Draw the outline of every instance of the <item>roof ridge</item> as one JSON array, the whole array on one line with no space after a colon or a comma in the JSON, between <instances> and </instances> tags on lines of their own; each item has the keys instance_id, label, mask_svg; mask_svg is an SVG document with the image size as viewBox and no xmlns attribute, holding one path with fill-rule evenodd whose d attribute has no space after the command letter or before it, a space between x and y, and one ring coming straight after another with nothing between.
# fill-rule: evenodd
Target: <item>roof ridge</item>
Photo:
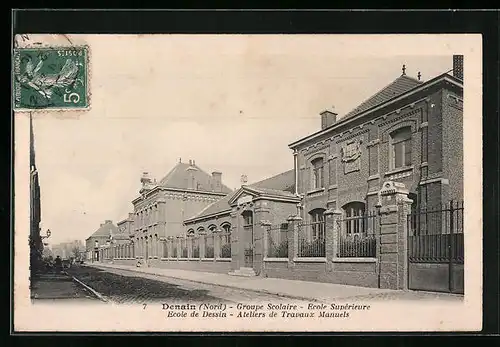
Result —
<instances>
[{"instance_id":1,"label":"roof ridge","mask_svg":"<svg viewBox=\"0 0 500 347\"><path fill-rule=\"evenodd\" d=\"M422 84L423 82L409 76L405 74L399 76L391 82L386 85L382 88L364 100L360 103L343 117L341 118L349 117L361 112L361 110L369 101L382 94L401 80L405 79L409 80L413 82L417 82L418 84ZM379 104L384 102L386 101L384 101L377 103ZM408 89L409 90L413 88Z\"/></svg>"},{"instance_id":2,"label":"roof ridge","mask_svg":"<svg viewBox=\"0 0 500 347\"><path fill-rule=\"evenodd\" d=\"M260 183L270 180L279 176L284 175L293 171L294 171L294 169L290 169L288 170L274 175L256 182L250 184L245 186L253 186Z\"/></svg>"}]
</instances>

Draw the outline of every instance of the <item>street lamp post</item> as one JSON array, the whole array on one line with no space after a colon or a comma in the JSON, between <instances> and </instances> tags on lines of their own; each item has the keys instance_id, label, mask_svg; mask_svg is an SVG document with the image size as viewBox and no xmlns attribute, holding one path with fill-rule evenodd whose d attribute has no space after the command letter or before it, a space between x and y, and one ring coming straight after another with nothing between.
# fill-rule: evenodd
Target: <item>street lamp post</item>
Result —
<instances>
[{"instance_id":1,"label":"street lamp post","mask_svg":"<svg viewBox=\"0 0 500 347\"><path fill-rule=\"evenodd\" d=\"M40 235L41 239L49 238L51 236L51 232L49 228L48 230L47 228L46 235Z\"/></svg>"},{"instance_id":2,"label":"street lamp post","mask_svg":"<svg viewBox=\"0 0 500 347\"><path fill-rule=\"evenodd\" d=\"M112 233L110 232L109 239L110 251L111 263L112 265L114 261L114 257L113 240Z\"/></svg>"}]
</instances>

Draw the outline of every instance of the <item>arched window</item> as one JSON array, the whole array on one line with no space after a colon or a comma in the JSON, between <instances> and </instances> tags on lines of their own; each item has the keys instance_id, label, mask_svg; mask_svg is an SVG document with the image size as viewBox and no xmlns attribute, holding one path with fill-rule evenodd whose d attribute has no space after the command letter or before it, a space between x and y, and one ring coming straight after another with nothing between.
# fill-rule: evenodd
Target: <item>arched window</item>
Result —
<instances>
[{"instance_id":1,"label":"arched window","mask_svg":"<svg viewBox=\"0 0 500 347\"><path fill-rule=\"evenodd\" d=\"M214 226L213 224L209 226L208 229L211 233L216 232L217 228L215 224Z\"/></svg>"},{"instance_id":2,"label":"arched window","mask_svg":"<svg viewBox=\"0 0 500 347\"><path fill-rule=\"evenodd\" d=\"M324 167L323 158L318 158L311 161L312 167L312 178L313 188L315 189L319 189L324 187Z\"/></svg>"},{"instance_id":3,"label":"arched window","mask_svg":"<svg viewBox=\"0 0 500 347\"><path fill-rule=\"evenodd\" d=\"M391 169L395 169L411 165L412 146L411 143L411 127L404 127L394 131L390 134L391 140L391 149L390 153L391 165Z\"/></svg>"},{"instance_id":4,"label":"arched window","mask_svg":"<svg viewBox=\"0 0 500 347\"><path fill-rule=\"evenodd\" d=\"M345 230L346 235L358 235L365 232L365 225L364 221L365 211L365 204L362 202L352 202L344 205L343 210L344 210L346 219Z\"/></svg>"},{"instance_id":5,"label":"arched window","mask_svg":"<svg viewBox=\"0 0 500 347\"><path fill-rule=\"evenodd\" d=\"M230 233L231 231L231 224L227 223L226 223L222 225L222 230L223 228L224 233Z\"/></svg>"},{"instance_id":6,"label":"arched window","mask_svg":"<svg viewBox=\"0 0 500 347\"><path fill-rule=\"evenodd\" d=\"M314 240L324 240L325 238L325 227L324 212L325 210L321 208L317 208L309 212L310 216L311 216L312 238Z\"/></svg>"},{"instance_id":7,"label":"arched window","mask_svg":"<svg viewBox=\"0 0 500 347\"><path fill-rule=\"evenodd\" d=\"M194 229L189 229L187 232L188 235L194 235Z\"/></svg>"},{"instance_id":8,"label":"arched window","mask_svg":"<svg viewBox=\"0 0 500 347\"><path fill-rule=\"evenodd\" d=\"M204 228L200 226L197 230L197 233L202 233L206 230Z\"/></svg>"}]
</instances>

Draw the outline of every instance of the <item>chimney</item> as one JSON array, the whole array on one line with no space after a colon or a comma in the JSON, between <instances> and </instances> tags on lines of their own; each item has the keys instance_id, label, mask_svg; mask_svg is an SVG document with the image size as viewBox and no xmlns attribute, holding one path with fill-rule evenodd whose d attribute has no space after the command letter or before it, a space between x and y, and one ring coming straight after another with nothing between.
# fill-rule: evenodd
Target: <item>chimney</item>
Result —
<instances>
[{"instance_id":1,"label":"chimney","mask_svg":"<svg viewBox=\"0 0 500 347\"><path fill-rule=\"evenodd\" d=\"M143 174L140 180L143 186L145 186L151 183L152 181L150 177L148 172L143 172Z\"/></svg>"},{"instance_id":2,"label":"chimney","mask_svg":"<svg viewBox=\"0 0 500 347\"><path fill-rule=\"evenodd\" d=\"M104 225L104 223L100 223L100 227L103 227Z\"/></svg>"},{"instance_id":3,"label":"chimney","mask_svg":"<svg viewBox=\"0 0 500 347\"><path fill-rule=\"evenodd\" d=\"M222 173L217 171L213 171L215 172L212 172L212 176L213 190L216 192L221 192L222 190L222 184L221 179Z\"/></svg>"},{"instance_id":4,"label":"chimney","mask_svg":"<svg viewBox=\"0 0 500 347\"><path fill-rule=\"evenodd\" d=\"M110 224L113 222L110 220L105 220L105 224Z\"/></svg>"},{"instance_id":5,"label":"chimney","mask_svg":"<svg viewBox=\"0 0 500 347\"><path fill-rule=\"evenodd\" d=\"M330 111L326 110L320 113L321 117L321 129L324 129L333 125L336 121L337 113Z\"/></svg>"},{"instance_id":6,"label":"chimney","mask_svg":"<svg viewBox=\"0 0 500 347\"><path fill-rule=\"evenodd\" d=\"M189 160L189 165L190 165L186 170L188 174L187 181L188 179L187 185L187 189L197 189L197 184L195 174L194 172L198 170L192 165L194 165L194 161L193 160Z\"/></svg>"},{"instance_id":7,"label":"chimney","mask_svg":"<svg viewBox=\"0 0 500 347\"><path fill-rule=\"evenodd\" d=\"M128 213L128 219L132 221L134 218L134 213Z\"/></svg>"},{"instance_id":8,"label":"chimney","mask_svg":"<svg viewBox=\"0 0 500 347\"><path fill-rule=\"evenodd\" d=\"M463 81L463 55L453 55L453 76Z\"/></svg>"}]
</instances>

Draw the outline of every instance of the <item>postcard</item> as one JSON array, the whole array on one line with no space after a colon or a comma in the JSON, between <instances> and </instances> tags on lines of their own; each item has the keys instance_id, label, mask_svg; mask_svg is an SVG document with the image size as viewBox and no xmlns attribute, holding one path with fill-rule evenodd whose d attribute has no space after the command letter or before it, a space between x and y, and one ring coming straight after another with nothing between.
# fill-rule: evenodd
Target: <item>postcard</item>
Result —
<instances>
[{"instance_id":1,"label":"postcard","mask_svg":"<svg viewBox=\"0 0 500 347\"><path fill-rule=\"evenodd\" d=\"M482 327L482 52L481 35L143 35L32 34L16 35L13 52L12 103L14 118L14 329L19 332L118 332L350 332L479 331Z\"/></svg>"}]
</instances>

